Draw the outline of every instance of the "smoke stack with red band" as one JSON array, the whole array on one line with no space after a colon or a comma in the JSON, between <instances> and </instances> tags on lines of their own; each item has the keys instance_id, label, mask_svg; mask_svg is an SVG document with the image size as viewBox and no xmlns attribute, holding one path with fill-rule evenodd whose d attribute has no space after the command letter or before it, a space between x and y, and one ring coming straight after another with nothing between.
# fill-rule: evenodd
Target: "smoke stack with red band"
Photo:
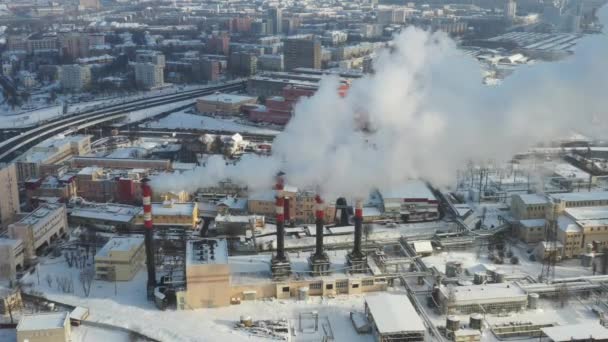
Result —
<instances>
[{"instance_id":1,"label":"smoke stack with red band","mask_svg":"<svg viewBox=\"0 0 608 342\"><path fill-rule=\"evenodd\" d=\"M275 201L276 234L277 250L271 261L271 270L274 280L282 280L288 277L291 273L291 267L289 261L285 252L284 239L285 230L284 226L285 222L285 213L284 184L283 173L279 173L277 176L277 181L275 187L276 194Z\"/></svg>"},{"instance_id":2,"label":"smoke stack with red band","mask_svg":"<svg viewBox=\"0 0 608 342\"><path fill-rule=\"evenodd\" d=\"M351 268L351 272L361 273L362 272L366 272L367 265L366 264L366 257L362 250L361 244L362 242L362 233L363 211L363 203L361 199L356 199L355 203L354 216L354 244L352 252L347 256L349 264Z\"/></svg>"},{"instance_id":3,"label":"smoke stack with red band","mask_svg":"<svg viewBox=\"0 0 608 342\"><path fill-rule=\"evenodd\" d=\"M324 275L329 274L330 263L328 255L324 251L323 247L324 231L324 220L325 208L324 203L321 197L318 194L315 198L315 206L316 228L316 249L314 254L309 259L310 266L314 275Z\"/></svg>"},{"instance_id":4,"label":"smoke stack with red band","mask_svg":"<svg viewBox=\"0 0 608 342\"><path fill-rule=\"evenodd\" d=\"M143 216L145 232L145 238L146 260L148 275L147 289L149 298L152 295L156 286L156 280L155 267L154 254L153 231L152 208L151 204L152 190L149 184L149 178L145 178L141 180L143 211Z\"/></svg>"}]
</instances>

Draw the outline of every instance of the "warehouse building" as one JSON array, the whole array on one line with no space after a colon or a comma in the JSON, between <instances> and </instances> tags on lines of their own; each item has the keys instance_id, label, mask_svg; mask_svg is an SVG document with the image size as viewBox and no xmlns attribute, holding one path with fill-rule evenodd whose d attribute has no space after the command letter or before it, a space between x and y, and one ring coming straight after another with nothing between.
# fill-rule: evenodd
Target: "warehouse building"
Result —
<instances>
[{"instance_id":1,"label":"warehouse building","mask_svg":"<svg viewBox=\"0 0 608 342\"><path fill-rule=\"evenodd\" d=\"M111 230L115 229L119 231L128 231L134 227L136 217L143 210L139 207L110 203L97 204L73 207L70 211L69 222L76 225L80 224L93 226L105 230Z\"/></svg>"},{"instance_id":2,"label":"warehouse building","mask_svg":"<svg viewBox=\"0 0 608 342\"><path fill-rule=\"evenodd\" d=\"M68 312L54 312L50 313L42 313L22 316L16 328L17 334L17 342L66 342L71 341L71 329Z\"/></svg>"},{"instance_id":3,"label":"warehouse building","mask_svg":"<svg viewBox=\"0 0 608 342\"><path fill-rule=\"evenodd\" d=\"M546 327L541 329L543 337L540 341L555 342L588 341L608 341L608 329L596 322L590 322L586 323L583 323L559 326Z\"/></svg>"},{"instance_id":4,"label":"warehouse building","mask_svg":"<svg viewBox=\"0 0 608 342\"><path fill-rule=\"evenodd\" d=\"M375 341L379 342L398 341L408 342L411 341L425 341L425 333L426 329L416 310L406 295L396 295L384 293L366 297L365 302L365 313L371 326Z\"/></svg>"},{"instance_id":5,"label":"warehouse building","mask_svg":"<svg viewBox=\"0 0 608 342\"><path fill-rule=\"evenodd\" d=\"M36 251L49 245L55 240L68 233L68 225L66 207L62 204L46 204L39 207L16 223L9 225L9 236L13 239L19 239L23 241L23 246L25 263L31 262L36 256Z\"/></svg>"},{"instance_id":6,"label":"warehouse building","mask_svg":"<svg viewBox=\"0 0 608 342\"><path fill-rule=\"evenodd\" d=\"M144 243L144 237L112 237L95 256L95 274L97 279L113 281L130 281L143 265L145 256Z\"/></svg>"},{"instance_id":7,"label":"warehouse building","mask_svg":"<svg viewBox=\"0 0 608 342\"><path fill-rule=\"evenodd\" d=\"M481 307L486 312L491 313L520 311L526 308L527 302L527 295L525 291L517 285L513 283L495 283L491 284L462 286L441 286L439 289L439 302L444 312L451 314L467 314L479 312Z\"/></svg>"}]
</instances>

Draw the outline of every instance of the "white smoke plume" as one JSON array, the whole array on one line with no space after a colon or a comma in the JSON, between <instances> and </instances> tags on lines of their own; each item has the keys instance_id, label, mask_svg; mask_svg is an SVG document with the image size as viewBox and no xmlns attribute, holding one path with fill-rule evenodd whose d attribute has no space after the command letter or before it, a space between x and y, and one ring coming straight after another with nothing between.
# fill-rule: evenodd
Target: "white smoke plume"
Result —
<instances>
[{"instance_id":1,"label":"white smoke plume","mask_svg":"<svg viewBox=\"0 0 608 342\"><path fill-rule=\"evenodd\" d=\"M481 84L481 72L479 63L459 50L449 37L441 33L430 33L414 28L409 28L394 38L394 48L380 53L374 64L375 73L354 81L345 97L338 95L338 79L331 77L323 79L315 96L300 101L295 108L295 115L275 141L271 157L246 156L235 166L228 166L219 158L212 158L206 166L178 175L163 175L152 178L157 191L176 190L194 190L226 178L257 188L270 188L275 174L280 170L285 171L288 184L308 188L320 187L326 194L361 195L376 187L387 188L411 178L422 178L440 186L452 184L456 169L464 166L470 160L506 160L536 143L557 138L573 131L596 136L608 127L608 37L601 35L586 37L579 43L574 55L562 61L523 66L496 88ZM601 12L604 24L608 24L608 12L605 7Z\"/></svg>"}]
</instances>

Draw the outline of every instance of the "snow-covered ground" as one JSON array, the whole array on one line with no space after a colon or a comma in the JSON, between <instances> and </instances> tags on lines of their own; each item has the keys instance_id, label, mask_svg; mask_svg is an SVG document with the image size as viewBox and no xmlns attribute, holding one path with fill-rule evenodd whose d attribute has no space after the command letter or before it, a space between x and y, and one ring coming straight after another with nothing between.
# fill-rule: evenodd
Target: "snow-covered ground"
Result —
<instances>
[{"instance_id":1,"label":"snow-covered ground","mask_svg":"<svg viewBox=\"0 0 608 342\"><path fill-rule=\"evenodd\" d=\"M140 126L147 128L185 129L218 130L233 132L244 133L242 132L261 134L277 134L280 132L273 129L253 126L242 124L234 120L218 118L200 115L185 113L189 109L173 113L172 113L165 117L155 121L143 124Z\"/></svg>"},{"instance_id":2,"label":"snow-covered ground","mask_svg":"<svg viewBox=\"0 0 608 342\"><path fill-rule=\"evenodd\" d=\"M38 285L36 273L25 276L24 281L30 283L33 288L44 293L48 298L74 305L84 306L90 308L90 320L106 323L139 331L151 337L166 341L255 341L268 341L258 337L248 336L243 332L233 329L234 324L238 321L241 315L250 315L254 320L287 318L294 319L300 314L318 310L320 317L329 319L336 341L369 342L373 341L372 335L358 335L352 327L349 316L349 311L363 311L364 296L339 296L333 299L317 297L311 297L308 301L284 300L253 301L222 308L181 311L159 311L152 303L147 301L145 292L146 272L142 269L131 282L117 282L117 295L114 294L115 288L112 282L95 281L92 287L90 297L86 298L78 281L79 270L69 268L62 258L55 259L43 259L39 271L41 281ZM49 287L45 279L48 275L73 277L75 294L63 294L53 285ZM99 339L91 337L90 332L85 336L87 341L116 341L102 332L96 332ZM305 335L301 335L295 341L305 341Z\"/></svg>"}]
</instances>

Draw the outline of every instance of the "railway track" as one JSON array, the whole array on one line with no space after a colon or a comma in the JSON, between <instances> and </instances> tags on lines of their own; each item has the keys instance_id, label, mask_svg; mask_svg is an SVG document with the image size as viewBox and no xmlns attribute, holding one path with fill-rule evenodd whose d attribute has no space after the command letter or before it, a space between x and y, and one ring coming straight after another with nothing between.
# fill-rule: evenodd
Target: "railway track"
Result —
<instances>
[{"instance_id":1,"label":"railway track","mask_svg":"<svg viewBox=\"0 0 608 342\"><path fill-rule=\"evenodd\" d=\"M64 117L45 123L21 133L0 143L0 162L10 162L21 149L30 147L39 142L66 131L73 127L83 128L109 121L116 120L128 115L132 111L146 109L168 104L192 99L204 95L208 95L220 91L234 91L243 90L245 86L245 81L236 81L217 86L183 92L178 94L162 95L143 99L139 99L118 104L113 104Z\"/></svg>"}]
</instances>

